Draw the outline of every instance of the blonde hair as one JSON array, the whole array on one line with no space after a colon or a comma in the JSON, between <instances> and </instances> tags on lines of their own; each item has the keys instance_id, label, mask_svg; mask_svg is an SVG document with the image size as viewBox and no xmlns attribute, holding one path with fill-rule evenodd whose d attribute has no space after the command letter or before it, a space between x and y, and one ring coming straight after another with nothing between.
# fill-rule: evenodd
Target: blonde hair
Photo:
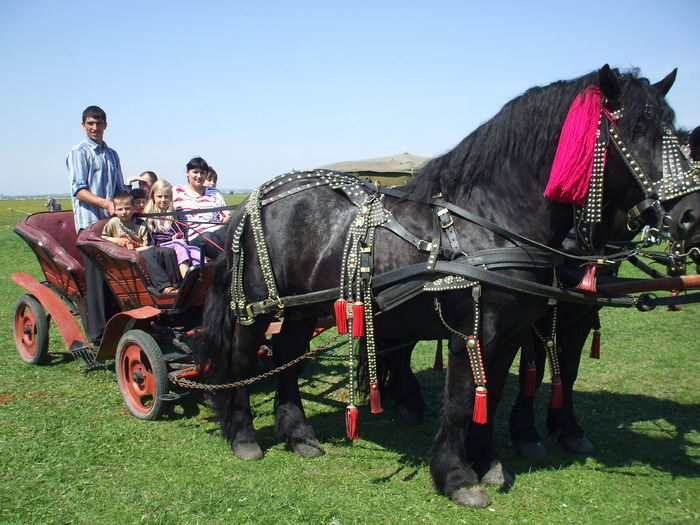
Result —
<instances>
[{"instance_id":1,"label":"blonde hair","mask_svg":"<svg viewBox=\"0 0 700 525\"><path fill-rule=\"evenodd\" d=\"M150 190L148 201L144 211L145 214L154 213L158 213L162 211L171 212L175 211L172 199L173 195L172 186L167 180L160 179L154 182ZM153 231L169 230L174 222L172 217L165 218L165 223L159 223L156 217L149 217L147 221L149 228ZM161 210L156 204L154 198L155 192L162 190L168 190L171 196L171 200L168 206L165 210Z\"/></svg>"},{"instance_id":2,"label":"blonde hair","mask_svg":"<svg viewBox=\"0 0 700 525\"><path fill-rule=\"evenodd\" d=\"M133 206L134 200L133 195L127 192L123 191L119 191L113 195L112 201L115 205L118 204L127 204Z\"/></svg>"}]
</instances>

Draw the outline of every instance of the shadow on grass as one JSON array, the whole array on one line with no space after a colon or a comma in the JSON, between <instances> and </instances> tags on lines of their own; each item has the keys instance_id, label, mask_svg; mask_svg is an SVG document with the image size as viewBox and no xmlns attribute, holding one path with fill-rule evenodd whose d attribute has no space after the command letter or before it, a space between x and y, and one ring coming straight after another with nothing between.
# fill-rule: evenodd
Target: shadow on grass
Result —
<instances>
[{"instance_id":1,"label":"shadow on grass","mask_svg":"<svg viewBox=\"0 0 700 525\"><path fill-rule=\"evenodd\" d=\"M700 437L691 435L700 431L697 406L641 395L621 394L606 392L576 392L576 404L579 421L596 448L591 458L602 465L601 469L624 474L632 464L644 464L655 470L667 473L673 477L698 477L697 458L700 447ZM428 452L439 427L442 410L444 372L426 370L417 373L428 406L423 424L415 426L407 426L390 401L383 400L384 413L372 415L367 406L360 407L359 432L362 439L398 455L399 468L379 483L397 477L408 480L427 464ZM567 452L560 447L555 436L545 437L545 444L550 452L548 457L539 461L526 460L517 455L510 442L507 421L513 403L517 377L510 376L495 426L495 440L506 469L515 476L537 470L555 470L587 462L587 456ZM338 384L316 393L302 392L309 421L321 440L340 446L346 441L343 412L347 403L330 399L328 392L339 389ZM537 406L538 424L542 434L546 436L544 425L547 392L542 392L542 402ZM272 427L260 428L261 441L276 443ZM309 408L310 402L326 406L330 410L316 411ZM629 469L630 475L639 476L638 470Z\"/></svg>"}]
</instances>

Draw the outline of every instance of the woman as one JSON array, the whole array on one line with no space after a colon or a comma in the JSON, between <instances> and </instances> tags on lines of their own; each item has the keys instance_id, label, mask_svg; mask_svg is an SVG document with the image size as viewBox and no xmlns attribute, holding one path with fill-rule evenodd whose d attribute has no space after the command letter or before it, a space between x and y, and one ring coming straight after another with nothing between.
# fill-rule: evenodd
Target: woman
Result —
<instances>
[{"instance_id":1,"label":"woman","mask_svg":"<svg viewBox=\"0 0 700 525\"><path fill-rule=\"evenodd\" d=\"M203 255L211 259L215 258L222 252L225 241L225 231L224 224L228 222L231 216L229 210L209 211L198 212L195 210L204 210L225 207L226 203L221 193L215 188L205 186L209 171L209 167L205 160L200 157L195 157L187 163L186 168L187 184L173 187L173 204L176 211L189 212L180 216L180 220L188 224L187 239L189 244L199 247Z\"/></svg>"}]
</instances>

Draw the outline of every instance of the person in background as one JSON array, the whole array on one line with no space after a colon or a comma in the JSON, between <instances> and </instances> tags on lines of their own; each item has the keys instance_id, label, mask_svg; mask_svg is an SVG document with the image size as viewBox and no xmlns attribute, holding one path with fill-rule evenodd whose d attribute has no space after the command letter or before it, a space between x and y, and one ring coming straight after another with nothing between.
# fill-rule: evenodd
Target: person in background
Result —
<instances>
[{"instance_id":1,"label":"person in background","mask_svg":"<svg viewBox=\"0 0 700 525\"><path fill-rule=\"evenodd\" d=\"M150 192L151 187L158 179L157 175L152 171L145 171L137 176L132 176L127 179L125 184L128 186L132 186L134 183L138 183L140 188L145 192L147 197Z\"/></svg>"},{"instance_id":2,"label":"person in background","mask_svg":"<svg viewBox=\"0 0 700 525\"><path fill-rule=\"evenodd\" d=\"M188 224L187 238L188 244L198 246L204 256L213 259L222 253L225 242L225 225L231 217L229 210L222 210L197 212L197 210L204 210L222 208L227 206L222 194L215 188L204 186L209 173L209 167L205 160L200 157L194 157L186 165L187 184L173 187L173 204L176 211L189 212L181 214L180 220Z\"/></svg>"},{"instance_id":3,"label":"person in background","mask_svg":"<svg viewBox=\"0 0 700 525\"><path fill-rule=\"evenodd\" d=\"M139 251L145 260L148 269L149 277L155 289L161 293L177 293L177 288L173 285L179 283L179 273L174 265L168 265L168 259L162 260L154 249L154 243L147 225L145 221L134 217L134 200L133 195L127 192L118 192L113 199L116 216L110 219L104 227L102 233L103 238L117 245L130 250Z\"/></svg>"},{"instance_id":4,"label":"person in background","mask_svg":"<svg viewBox=\"0 0 700 525\"><path fill-rule=\"evenodd\" d=\"M60 203L54 198L49 196L46 201L45 206L46 207L52 212L57 211L62 211L62 207Z\"/></svg>"},{"instance_id":5,"label":"person in background","mask_svg":"<svg viewBox=\"0 0 700 525\"><path fill-rule=\"evenodd\" d=\"M201 264L201 251L198 247L188 245L184 238L184 231L172 215L174 211L173 200L173 189L169 182L163 179L154 182L145 211L148 214L164 214L160 217L149 217L146 221L156 245L173 249L176 255L181 274L184 277L189 268Z\"/></svg>"},{"instance_id":6,"label":"person in background","mask_svg":"<svg viewBox=\"0 0 700 525\"><path fill-rule=\"evenodd\" d=\"M144 213L145 208L147 204L148 198L148 194L141 188L131 189L131 194L134 200L133 204L135 213L140 214Z\"/></svg>"},{"instance_id":7,"label":"person in background","mask_svg":"<svg viewBox=\"0 0 700 525\"><path fill-rule=\"evenodd\" d=\"M218 179L218 175L216 171L210 166L209 167L208 175L204 184L207 187L217 188Z\"/></svg>"},{"instance_id":8,"label":"person in background","mask_svg":"<svg viewBox=\"0 0 700 525\"><path fill-rule=\"evenodd\" d=\"M112 199L117 192L126 190L122 174L120 159L116 151L108 147L103 138L107 125L106 113L99 106L90 106L83 111L81 125L86 134L86 138L71 149L65 162L69 173L75 228L78 233L101 219L109 217L115 213ZM99 269L87 256L83 255L86 291L86 334L90 343L96 347L101 341L107 317L120 311L118 306L107 286Z\"/></svg>"}]
</instances>

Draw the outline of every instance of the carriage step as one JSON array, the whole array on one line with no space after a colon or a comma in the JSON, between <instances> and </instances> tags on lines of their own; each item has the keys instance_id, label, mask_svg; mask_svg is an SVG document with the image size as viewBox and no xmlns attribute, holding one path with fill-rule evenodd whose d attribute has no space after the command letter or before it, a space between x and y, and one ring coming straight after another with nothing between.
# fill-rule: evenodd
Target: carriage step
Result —
<instances>
[{"instance_id":1,"label":"carriage step","mask_svg":"<svg viewBox=\"0 0 700 525\"><path fill-rule=\"evenodd\" d=\"M194 366L190 363L180 363L172 362L168 365L172 368L177 370L190 369Z\"/></svg>"},{"instance_id":2,"label":"carriage step","mask_svg":"<svg viewBox=\"0 0 700 525\"><path fill-rule=\"evenodd\" d=\"M185 397L190 393L188 392L182 392L184 393L175 394L177 393L172 393L164 394L158 397L159 400L166 402L172 402L177 401Z\"/></svg>"},{"instance_id":3,"label":"carriage step","mask_svg":"<svg viewBox=\"0 0 700 525\"><path fill-rule=\"evenodd\" d=\"M176 364L170 362L189 357L188 355L183 353L177 352L169 352L171 353L163 354L163 359L167 362L172 366L176 366ZM189 367L193 366L190 363Z\"/></svg>"},{"instance_id":4,"label":"carriage step","mask_svg":"<svg viewBox=\"0 0 700 525\"><path fill-rule=\"evenodd\" d=\"M89 371L101 369L106 369L106 364L101 361L93 360L80 364L78 367L79 369Z\"/></svg>"}]
</instances>

